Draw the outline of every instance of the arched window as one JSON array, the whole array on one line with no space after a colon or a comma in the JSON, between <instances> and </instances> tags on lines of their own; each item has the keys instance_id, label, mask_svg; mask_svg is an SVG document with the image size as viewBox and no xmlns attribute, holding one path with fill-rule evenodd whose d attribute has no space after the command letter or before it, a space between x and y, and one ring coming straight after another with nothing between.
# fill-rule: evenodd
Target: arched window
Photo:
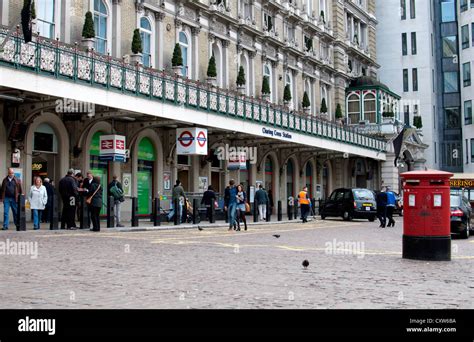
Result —
<instances>
[{"instance_id":1,"label":"arched window","mask_svg":"<svg viewBox=\"0 0 474 342\"><path fill-rule=\"evenodd\" d=\"M217 77L216 82L217 80L217 86L222 87L224 86L224 75L225 67L223 61L223 54L221 46L216 42L215 41L212 45L211 52L215 59L216 65Z\"/></svg>"},{"instance_id":2,"label":"arched window","mask_svg":"<svg viewBox=\"0 0 474 342\"><path fill-rule=\"evenodd\" d=\"M143 55L142 59L143 63L144 66L149 67L152 65L152 47L151 49L152 41L152 28L150 22L147 18L143 17L140 20L140 32L142 43Z\"/></svg>"},{"instance_id":3,"label":"arched window","mask_svg":"<svg viewBox=\"0 0 474 342\"><path fill-rule=\"evenodd\" d=\"M286 73L285 82L285 88L288 84L290 90L292 99L290 102L290 109L291 111L294 107L294 100L296 96L296 94L294 94L293 80L292 76L290 72L288 72Z\"/></svg>"},{"instance_id":4,"label":"arched window","mask_svg":"<svg viewBox=\"0 0 474 342\"><path fill-rule=\"evenodd\" d=\"M328 97L328 93L326 85L322 85L321 88L321 104L324 98L326 105L327 109L327 113L330 113L330 111Z\"/></svg>"},{"instance_id":5,"label":"arched window","mask_svg":"<svg viewBox=\"0 0 474 342\"><path fill-rule=\"evenodd\" d=\"M349 119L349 124L358 124L361 118L360 117L360 100L358 95L357 94L353 94L348 97L348 104L347 111Z\"/></svg>"},{"instance_id":6,"label":"arched window","mask_svg":"<svg viewBox=\"0 0 474 342\"><path fill-rule=\"evenodd\" d=\"M241 55L240 64L244 68L245 78L246 79L245 90L246 95L249 96L250 94L250 80L249 69L249 65L248 56L247 58L246 54L242 53ZM240 66L239 65L239 70L240 68Z\"/></svg>"},{"instance_id":7,"label":"arched window","mask_svg":"<svg viewBox=\"0 0 474 342\"><path fill-rule=\"evenodd\" d=\"M326 23L328 20L328 13L326 13L326 1L324 0L319 0L319 8L320 12L323 11L324 13Z\"/></svg>"},{"instance_id":8,"label":"arched window","mask_svg":"<svg viewBox=\"0 0 474 342\"><path fill-rule=\"evenodd\" d=\"M181 48L182 56L183 59L182 76L186 77L190 74L189 70L190 60L190 49L188 37L186 33L182 31L179 34L179 44Z\"/></svg>"},{"instance_id":9,"label":"arched window","mask_svg":"<svg viewBox=\"0 0 474 342\"><path fill-rule=\"evenodd\" d=\"M104 54L108 53L107 52L108 39L107 41L108 34L107 30L108 28L108 23L109 17L107 8L105 2L102 0L94 0L94 21L95 35L96 33L95 40L96 38L95 46L95 50L99 53Z\"/></svg>"},{"instance_id":10,"label":"arched window","mask_svg":"<svg viewBox=\"0 0 474 342\"><path fill-rule=\"evenodd\" d=\"M269 83L270 93L270 102L273 102L273 82L272 71L271 67L267 64L265 66L264 64L263 76L266 77L267 77Z\"/></svg>"},{"instance_id":11,"label":"arched window","mask_svg":"<svg viewBox=\"0 0 474 342\"><path fill-rule=\"evenodd\" d=\"M312 89L311 84L309 80L307 80L304 85L304 90L307 94L310 101L310 106L308 107L309 111L309 113L312 113L312 107L313 109L312 102Z\"/></svg>"},{"instance_id":12,"label":"arched window","mask_svg":"<svg viewBox=\"0 0 474 342\"><path fill-rule=\"evenodd\" d=\"M37 30L41 36L53 39L55 38L55 0L36 0L37 23Z\"/></svg>"},{"instance_id":13,"label":"arched window","mask_svg":"<svg viewBox=\"0 0 474 342\"><path fill-rule=\"evenodd\" d=\"M376 123L376 102L375 95L371 93L369 93L364 96L364 107L363 111L364 115L364 120L368 120L371 123Z\"/></svg>"}]
</instances>

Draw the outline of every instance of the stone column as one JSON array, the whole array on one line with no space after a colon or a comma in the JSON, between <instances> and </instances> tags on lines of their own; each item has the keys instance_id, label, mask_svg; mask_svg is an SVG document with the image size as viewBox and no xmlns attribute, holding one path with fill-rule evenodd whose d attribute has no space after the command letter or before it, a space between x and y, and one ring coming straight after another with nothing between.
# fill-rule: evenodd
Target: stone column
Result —
<instances>
[{"instance_id":1,"label":"stone column","mask_svg":"<svg viewBox=\"0 0 474 342\"><path fill-rule=\"evenodd\" d=\"M229 78L228 57L228 53L230 42L227 40L222 40L222 55L223 53L222 60L221 71L223 74L222 84L223 88L224 88L228 89L229 85Z\"/></svg>"},{"instance_id":2,"label":"stone column","mask_svg":"<svg viewBox=\"0 0 474 342\"><path fill-rule=\"evenodd\" d=\"M250 96L255 96L255 62L256 52L254 51L249 51L248 55L249 55L249 80Z\"/></svg>"},{"instance_id":3,"label":"stone column","mask_svg":"<svg viewBox=\"0 0 474 342\"><path fill-rule=\"evenodd\" d=\"M193 43L192 44L192 52L194 56L193 55L192 62L193 66L192 67L192 72L194 74L189 77L195 80L199 80L199 34L201 29L197 27L192 27L191 30Z\"/></svg>"},{"instance_id":4,"label":"stone column","mask_svg":"<svg viewBox=\"0 0 474 342\"><path fill-rule=\"evenodd\" d=\"M60 19L61 17L60 24L61 29L60 32L60 40L63 42L70 44L71 42L71 34L69 12L70 14L70 1L68 0L61 0L60 6Z\"/></svg>"},{"instance_id":5,"label":"stone column","mask_svg":"<svg viewBox=\"0 0 474 342\"><path fill-rule=\"evenodd\" d=\"M120 59L122 55L121 50L121 25L122 27L121 20L121 4L122 0L113 0L112 13L113 22L112 33L112 51L110 51L111 56L113 56Z\"/></svg>"},{"instance_id":6,"label":"stone column","mask_svg":"<svg viewBox=\"0 0 474 342\"><path fill-rule=\"evenodd\" d=\"M394 166L395 154L391 152L387 152L387 156L386 161L381 162L381 181L380 188L386 186L390 186L393 191L399 193L399 172L398 168Z\"/></svg>"},{"instance_id":7,"label":"stone column","mask_svg":"<svg viewBox=\"0 0 474 342\"><path fill-rule=\"evenodd\" d=\"M163 21L166 15L162 12L156 12L155 15L155 56L153 65L158 69L161 70L164 68L163 60L164 60L163 54L164 48L164 28Z\"/></svg>"}]
</instances>

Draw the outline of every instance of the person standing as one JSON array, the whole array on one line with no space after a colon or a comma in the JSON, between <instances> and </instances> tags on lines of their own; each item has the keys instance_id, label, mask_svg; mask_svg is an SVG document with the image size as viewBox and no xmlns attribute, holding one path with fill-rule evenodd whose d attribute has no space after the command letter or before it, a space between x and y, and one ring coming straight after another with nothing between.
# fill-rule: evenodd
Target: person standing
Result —
<instances>
[{"instance_id":1,"label":"person standing","mask_svg":"<svg viewBox=\"0 0 474 342\"><path fill-rule=\"evenodd\" d=\"M203 197L201 201L201 205L205 205L207 213L206 213L209 220L210 220L211 216L210 214L211 212L211 206L214 206L215 204L216 199L216 195L212 186L209 186L207 190L207 191L204 192Z\"/></svg>"},{"instance_id":2,"label":"person standing","mask_svg":"<svg viewBox=\"0 0 474 342\"><path fill-rule=\"evenodd\" d=\"M17 218L18 210L17 204L18 202L18 198L23 192L20 180L15 177L13 168L8 168L8 174L2 182L0 190L0 202L3 201L4 205L4 211L3 230L8 230L9 226L9 213L11 208L13 216L14 223L18 229L18 216Z\"/></svg>"},{"instance_id":3,"label":"person standing","mask_svg":"<svg viewBox=\"0 0 474 342\"><path fill-rule=\"evenodd\" d=\"M102 195L102 187L100 181L100 177L94 177L93 182L92 182L89 190L89 194L86 198L86 203L88 204L91 215L91 219L93 228L89 230L96 232L100 231L100 213L102 206L103 202Z\"/></svg>"},{"instance_id":4,"label":"person standing","mask_svg":"<svg viewBox=\"0 0 474 342\"><path fill-rule=\"evenodd\" d=\"M114 211L115 221L116 227L123 227L120 222L121 222L121 203L124 202L124 195L122 184L118 181L118 177L114 174L112 182L108 185L108 196L114 198Z\"/></svg>"},{"instance_id":5,"label":"person standing","mask_svg":"<svg viewBox=\"0 0 474 342\"><path fill-rule=\"evenodd\" d=\"M40 177L35 177L34 184L30 189L28 196L28 199L30 203L30 208L33 214L33 220L34 230L39 230L40 228L41 219L43 211L45 208L48 201L47 191Z\"/></svg>"},{"instance_id":6,"label":"person standing","mask_svg":"<svg viewBox=\"0 0 474 342\"><path fill-rule=\"evenodd\" d=\"M377 210L377 216L380 222L380 228L385 228L386 226L387 205L387 193L382 191L377 194L376 198Z\"/></svg>"},{"instance_id":7,"label":"person standing","mask_svg":"<svg viewBox=\"0 0 474 342\"><path fill-rule=\"evenodd\" d=\"M227 211L229 227L229 231L237 229L236 222L236 218L237 196L237 189L235 186L235 182L233 179L229 181L229 186L225 189L224 204L224 210Z\"/></svg>"},{"instance_id":8,"label":"person standing","mask_svg":"<svg viewBox=\"0 0 474 342\"><path fill-rule=\"evenodd\" d=\"M305 186L299 194L298 197L301 209L301 218L303 223L309 222L307 220L307 219L310 209L310 200L308 192L308 188Z\"/></svg>"},{"instance_id":9,"label":"person standing","mask_svg":"<svg viewBox=\"0 0 474 342\"><path fill-rule=\"evenodd\" d=\"M180 221L183 222L183 210L186 199L184 189L180 180L178 179L173 189L172 194L172 200L170 213L168 215L168 221L172 220L175 214L176 210L179 210L180 215ZM178 202L179 209L178 208L174 208L176 199Z\"/></svg>"},{"instance_id":10,"label":"person standing","mask_svg":"<svg viewBox=\"0 0 474 342\"><path fill-rule=\"evenodd\" d=\"M78 194L77 183L75 178L73 169L69 169L66 176L61 179L58 185L58 189L62 200L63 206L61 218L61 229L76 229L75 226L76 199Z\"/></svg>"},{"instance_id":11,"label":"person standing","mask_svg":"<svg viewBox=\"0 0 474 342\"><path fill-rule=\"evenodd\" d=\"M255 201L257 202L258 206L260 221L264 221L266 220L267 210L267 206L269 202L269 198L267 193L263 188L262 184L259 184L259 189L255 194Z\"/></svg>"},{"instance_id":12,"label":"person standing","mask_svg":"<svg viewBox=\"0 0 474 342\"><path fill-rule=\"evenodd\" d=\"M87 173L86 171L86 178L83 180L82 185L80 192L82 196L87 197L89 194L90 189L93 182L94 177L92 171L88 171ZM89 206L85 205L87 209L84 214L86 215L85 221L87 222L87 226L85 227L90 227L91 225L91 214L89 211Z\"/></svg>"},{"instance_id":13,"label":"person standing","mask_svg":"<svg viewBox=\"0 0 474 342\"><path fill-rule=\"evenodd\" d=\"M240 221L242 218L243 224L244 222L245 231L247 231L246 212L246 203L247 199L245 191L243 190L243 186L244 185L240 184L237 187L237 226L237 230L240 231Z\"/></svg>"},{"instance_id":14,"label":"person standing","mask_svg":"<svg viewBox=\"0 0 474 342\"><path fill-rule=\"evenodd\" d=\"M393 216L396 204L396 197L389 186L386 187L387 201L387 217L389 221L387 227L394 227L395 225L395 221L393 218Z\"/></svg>"},{"instance_id":15,"label":"person standing","mask_svg":"<svg viewBox=\"0 0 474 342\"><path fill-rule=\"evenodd\" d=\"M49 178L45 178L44 181L43 186L45 187L47 194L47 203L45 207L45 209L42 216L42 222L45 223L49 223L51 220L52 210L52 204L54 193L54 188Z\"/></svg>"}]
</instances>

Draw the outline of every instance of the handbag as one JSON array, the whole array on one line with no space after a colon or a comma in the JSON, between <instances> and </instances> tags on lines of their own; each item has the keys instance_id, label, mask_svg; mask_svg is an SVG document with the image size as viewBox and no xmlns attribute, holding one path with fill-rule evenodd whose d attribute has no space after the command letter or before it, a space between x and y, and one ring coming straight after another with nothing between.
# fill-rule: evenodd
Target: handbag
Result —
<instances>
[{"instance_id":1,"label":"handbag","mask_svg":"<svg viewBox=\"0 0 474 342\"><path fill-rule=\"evenodd\" d=\"M92 201L92 199L96 194L101 187L101 185L99 185L92 195L91 197L90 195L90 197L86 199L86 203L87 205L91 205Z\"/></svg>"},{"instance_id":2,"label":"handbag","mask_svg":"<svg viewBox=\"0 0 474 342\"><path fill-rule=\"evenodd\" d=\"M250 207L249 203L246 202L245 205L245 210L248 214L250 211Z\"/></svg>"}]
</instances>

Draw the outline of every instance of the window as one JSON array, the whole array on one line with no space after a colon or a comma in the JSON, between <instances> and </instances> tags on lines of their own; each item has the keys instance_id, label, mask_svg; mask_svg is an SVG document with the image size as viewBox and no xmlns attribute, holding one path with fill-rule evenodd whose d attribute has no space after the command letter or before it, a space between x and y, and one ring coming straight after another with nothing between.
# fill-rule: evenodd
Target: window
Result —
<instances>
[{"instance_id":1,"label":"window","mask_svg":"<svg viewBox=\"0 0 474 342\"><path fill-rule=\"evenodd\" d=\"M456 9L455 0L441 0L441 14L442 22L452 22L456 20Z\"/></svg>"},{"instance_id":2,"label":"window","mask_svg":"<svg viewBox=\"0 0 474 342\"><path fill-rule=\"evenodd\" d=\"M459 91L458 86L458 72L444 72L444 92L447 93L454 93Z\"/></svg>"},{"instance_id":3,"label":"window","mask_svg":"<svg viewBox=\"0 0 474 342\"><path fill-rule=\"evenodd\" d=\"M403 69L403 90L404 92L408 92L409 90L409 82L408 69Z\"/></svg>"},{"instance_id":4,"label":"window","mask_svg":"<svg viewBox=\"0 0 474 342\"><path fill-rule=\"evenodd\" d=\"M417 45L416 32L412 32L411 35L411 51L412 55L416 55L417 53Z\"/></svg>"},{"instance_id":5,"label":"window","mask_svg":"<svg viewBox=\"0 0 474 342\"><path fill-rule=\"evenodd\" d=\"M461 12L463 12L467 10L468 8L468 0L461 0L460 2L460 6Z\"/></svg>"},{"instance_id":6,"label":"window","mask_svg":"<svg viewBox=\"0 0 474 342\"><path fill-rule=\"evenodd\" d=\"M360 102L359 97L357 94L353 94L348 97L348 111L347 109L350 124L357 124L360 120Z\"/></svg>"},{"instance_id":7,"label":"window","mask_svg":"<svg viewBox=\"0 0 474 342\"><path fill-rule=\"evenodd\" d=\"M243 19L247 20L251 20L253 19L252 16L251 5L249 1L250 0L241 0L240 5L240 14Z\"/></svg>"},{"instance_id":8,"label":"window","mask_svg":"<svg viewBox=\"0 0 474 342\"><path fill-rule=\"evenodd\" d=\"M471 163L474 163L474 139L472 139L470 140L471 144Z\"/></svg>"},{"instance_id":9,"label":"window","mask_svg":"<svg viewBox=\"0 0 474 342\"><path fill-rule=\"evenodd\" d=\"M55 39L55 0L36 0L37 22L37 30L40 36L46 37L51 39Z\"/></svg>"},{"instance_id":10,"label":"window","mask_svg":"<svg viewBox=\"0 0 474 342\"><path fill-rule=\"evenodd\" d=\"M418 75L417 68L413 68L415 69L412 69L412 81L413 91L418 91Z\"/></svg>"},{"instance_id":11,"label":"window","mask_svg":"<svg viewBox=\"0 0 474 342\"><path fill-rule=\"evenodd\" d=\"M313 40L310 36L304 35L304 37L305 47L306 51L311 52L313 49Z\"/></svg>"},{"instance_id":12,"label":"window","mask_svg":"<svg viewBox=\"0 0 474 342\"><path fill-rule=\"evenodd\" d=\"M96 37L95 47L96 51L102 54L107 54L107 47L108 43L107 38L108 13L107 8L103 0L94 0L94 25Z\"/></svg>"},{"instance_id":13,"label":"window","mask_svg":"<svg viewBox=\"0 0 474 342\"><path fill-rule=\"evenodd\" d=\"M446 128L450 129L453 128L459 128L460 126L460 112L459 108L455 107L451 108L445 108L445 124Z\"/></svg>"},{"instance_id":14,"label":"window","mask_svg":"<svg viewBox=\"0 0 474 342\"><path fill-rule=\"evenodd\" d=\"M464 87L472 86L471 85L471 66L470 62L468 62L463 64L463 83Z\"/></svg>"},{"instance_id":15,"label":"window","mask_svg":"<svg viewBox=\"0 0 474 342\"><path fill-rule=\"evenodd\" d=\"M465 125L471 125L472 123L472 101L470 100L464 102L464 113Z\"/></svg>"},{"instance_id":16,"label":"window","mask_svg":"<svg viewBox=\"0 0 474 342\"><path fill-rule=\"evenodd\" d=\"M273 83L272 70L270 66L269 65L265 65L264 67L263 74L264 77L267 77L269 85L270 91L270 102L273 102Z\"/></svg>"},{"instance_id":17,"label":"window","mask_svg":"<svg viewBox=\"0 0 474 342\"><path fill-rule=\"evenodd\" d=\"M152 50L151 46L152 40L151 41L152 33L152 28L150 22L147 18L141 18L140 23L140 32L142 43L143 55L142 59L144 67L150 67L152 64Z\"/></svg>"},{"instance_id":18,"label":"window","mask_svg":"<svg viewBox=\"0 0 474 342\"><path fill-rule=\"evenodd\" d=\"M405 125L409 126L410 124L410 106L408 105L404 105L404 121Z\"/></svg>"},{"instance_id":19,"label":"window","mask_svg":"<svg viewBox=\"0 0 474 342\"><path fill-rule=\"evenodd\" d=\"M400 0L400 8L401 20L406 20L406 0Z\"/></svg>"},{"instance_id":20,"label":"window","mask_svg":"<svg viewBox=\"0 0 474 342\"><path fill-rule=\"evenodd\" d=\"M402 33L402 55L405 56L408 54L407 49L407 35L406 33Z\"/></svg>"},{"instance_id":21,"label":"window","mask_svg":"<svg viewBox=\"0 0 474 342\"><path fill-rule=\"evenodd\" d=\"M410 0L410 17L411 19L415 19L416 17L416 13L415 0Z\"/></svg>"},{"instance_id":22,"label":"window","mask_svg":"<svg viewBox=\"0 0 474 342\"><path fill-rule=\"evenodd\" d=\"M287 71L285 81L285 86L288 85L290 90L292 99L290 102L290 109L293 109L293 100L295 99L296 95L297 94L293 94L293 86L292 77L289 71L288 73Z\"/></svg>"},{"instance_id":23,"label":"window","mask_svg":"<svg viewBox=\"0 0 474 342\"><path fill-rule=\"evenodd\" d=\"M179 34L179 44L181 48L182 57L183 59L182 76L186 77L190 74L188 72L189 66L189 59L190 61L189 54L189 46L188 37L186 33L182 31Z\"/></svg>"},{"instance_id":24,"label":"window","mask_svg":"<svg viewBox=\"0 0 474 342\"><path fill-rule=\"evenodd\" d=\"M364 107L363 111L364 115L364 120L368 120L371 123L376 123L376 98L374 94L370 93L369 93L364 96Z\"/></svg>"},{"instance_id":25,"label":"window","mask_svg":"<svg viewBox=\"0 0 474 342\"><path fill-rule=\"evenodd\" d=\"M465 25L461 27L461 33L462 49L466 49L469 48L470 44L469 29L469 25Z\"/></svg>"},{"instance_id":26,"label":"window","mask_svg":"<svg viewBox=\"0 0 474 342\"><path fill-rule=\"evenodd\" d=\"M273 17L269 14L265 12L264 15L264 22L265 28L264 26L264 31L268 31L269 32L273 31L274 25L273 21Z\"/></svg>"},{"instance_id":27,"label":"window","mask_svg":"<svg viewBox=\"0 0 474 342\"><path fill-rule=\"evenodd\" d=\"M443 47L443 57L452 57L457 54L457 40L456 36L448 36L441 39L443 39L442 43Z\"/></svg>"}]
</instances>

